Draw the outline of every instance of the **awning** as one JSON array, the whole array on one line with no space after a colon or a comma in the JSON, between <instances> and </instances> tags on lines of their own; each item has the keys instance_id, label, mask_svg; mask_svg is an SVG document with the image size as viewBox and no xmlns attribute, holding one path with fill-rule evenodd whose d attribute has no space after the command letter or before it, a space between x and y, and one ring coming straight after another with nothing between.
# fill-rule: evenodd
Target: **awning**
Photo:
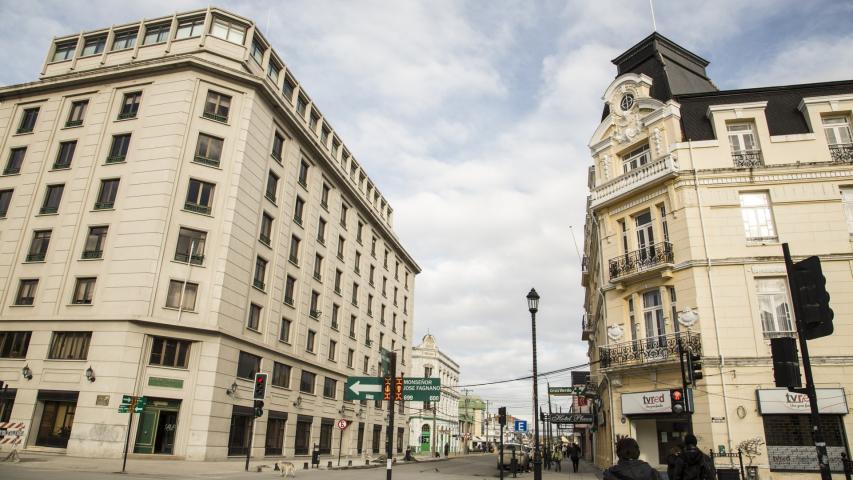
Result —
<instances>
[{"instance_id":1,"label":"awning","mask_svg":"<svg viewBox=\"0 0 853 480\"><path fill-rule=\"evenodd\" d=\"M476 442L482 442L486 440L482 437L478 436L474 436L472 440Z\"/></svg>"},{"instance_id":2,"label":"awning","mask_svg":"<svg viewBox=\"0 0 853 480\"><path fill-rule=\"evenodd\" d=\"M562 443L571 443L565 436L561 436L561 439Z\"/></svg>"}]
</instances>

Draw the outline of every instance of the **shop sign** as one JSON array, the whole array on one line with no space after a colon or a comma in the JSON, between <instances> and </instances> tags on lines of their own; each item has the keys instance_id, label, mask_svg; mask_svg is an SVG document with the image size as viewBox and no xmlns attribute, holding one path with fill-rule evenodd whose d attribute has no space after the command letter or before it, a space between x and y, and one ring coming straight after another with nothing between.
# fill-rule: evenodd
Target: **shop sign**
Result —
<instances>
[{"instance_id":1,"label":"shop sign","mask_svg":"<svg viewBox=\"0 0 853 480\"><path fill-rule=\"evenodd\" d=\"M183 380L179 379L159 377L152 377L154 376L148 378L148 385L154 387L174 388L178 389L183 388Z\"/></svg>"},{"instance_id":2,"label":"shop sign","mask_svg":"<svg viewBox=\"0 0 853 480\"><path fill-rule=\"evenodd\" d=\"M804 393L791 392L785 389L759 389L757 392L760 414L808 414L811 412L809 398ZM816 392L819 414L847 414L848 410L844 388L817 388Z\"/></svg>"},{"instance_id":3,"label":"shop sign","mask_svg":"<svg viewBox=\"0 0 853 480\"><path fill-rule=\"evenodd\" d=\"M670 397L670 390L653 391L625 394L621 394L622 408L622 414L626 415L637 414L647 414L668 413L672 413L672 405Z\"/></svg>"}]
</instances>

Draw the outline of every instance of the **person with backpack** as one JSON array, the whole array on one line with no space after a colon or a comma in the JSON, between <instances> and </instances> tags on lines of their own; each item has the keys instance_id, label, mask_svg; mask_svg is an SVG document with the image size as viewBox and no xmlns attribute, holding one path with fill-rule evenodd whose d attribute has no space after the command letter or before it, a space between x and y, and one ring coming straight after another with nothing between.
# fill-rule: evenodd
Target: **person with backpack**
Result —
<instances>
[{"instance_id":1,"label":"person with backpack","mask_svg":"<svg viewBox=\"0 0 853 480\"><path fill-rule=\"evenodd\" d=\"M709 456L697 448L697 438L692 434L687 434L684 438L684 449L682 454L678 456L675 464L673 480L712 480L716 477L713 463Z\"/></svg>"},{"instance_id":2,"label":"person with backpack","mask_svg":"<svg viewBox=\"0 0 853 480\"><path fill-rule=\"evenodd\" d=\"M624 437L619 440L616 445L616 454L619 460L616 465L609 467L603 474L603 480L661 480L660 473L647 463L639 459L640 450L637 441L629 437Z\"/></svg>"},{"instance_id":3,"label":"person with backpack","mask_svg":"<svg viewBox=\"0 0 853 480\"><path fill-rule=\"evenodd\" d=\"M670 448L669 454L666 458L667 468L667 476L668 480L671 480L675 478L675 469L680 456L682 452L682 449L680 445L677 445Z\"/></svg>"}]
</instances>

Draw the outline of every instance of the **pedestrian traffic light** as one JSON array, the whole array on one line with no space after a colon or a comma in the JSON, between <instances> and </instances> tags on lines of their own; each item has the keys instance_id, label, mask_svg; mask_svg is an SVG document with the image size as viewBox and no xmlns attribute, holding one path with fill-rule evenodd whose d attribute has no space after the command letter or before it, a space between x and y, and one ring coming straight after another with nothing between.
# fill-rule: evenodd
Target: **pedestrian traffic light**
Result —
<instances>
[{"instance_id":1,"label":"pedestrian traffic light","mask_svg":"<svg viewBox=\"0 0 853 480\"><path fill-rule=\"evenodd\" d=\"M703 368L700 355L692 352L688 352L688 366L689 384L696 386L696 381L703 378L702 368Z\"/></svg>"},{"instance_id":2,"label":"pedestrian traffic light","mask_svg":"<svg viewBox=\"0 0 853 480\"><path fill-rule=\"evenodd\" d=\"M255 373L254 382L254 391L253 400L262 400L265 398L267 379L268 373Z\"/></svg>"},{"instance_id":3,"label":"pedestrian traffic light","mask_svg":"<svg viewBox=\"0 0 853 480\"><path fill-rule=\"evenodd\" d=\"M506 411L506 407L499 407L498 412L498 416L499 424L503 426L507 425L506 424L507 416Z\"/></svg>"},{"instance_id":4,"label":"pedestrian traffic light","mask_svg":"<svg viewBox=\"0 0 853 480\"><path fill-rule=\"evenodd\" d=\"M254 405L254 414L255 418L260 417L264 414L263 413L264 402L260 400L255 400Z\"/></svg>"},{"instance_id":5,"label":"pedestrian traffic light","mask_svg":"<svg viewBox=\"0 0 853 480\"><path fill-rule=\"evenodd\" d=\"M820 258L813 256L793 264L794 276L791 287L797 309L799 333L809 340L831 335L834 329L833 324L834 313L829 304L830 297L826 289L826 280L822 272Z\"/></svg>"},{"instance_id":6,"label":"pedestrian traffic light","mask_svg":"<svg viewBox=\"0 0 853 480\"><path fill-rule=\"evenodd\" d=\"M686 411L685 398L684 394L682 389L671 389L670 391L671 409L672 413L678 414L682 413Z\"/></svg>"}]
</instances>

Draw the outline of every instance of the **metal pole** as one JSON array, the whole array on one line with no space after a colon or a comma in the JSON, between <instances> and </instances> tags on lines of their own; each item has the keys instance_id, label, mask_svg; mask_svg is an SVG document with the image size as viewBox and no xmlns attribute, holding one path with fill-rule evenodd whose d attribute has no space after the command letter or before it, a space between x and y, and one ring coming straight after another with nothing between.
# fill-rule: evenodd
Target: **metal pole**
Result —
<instances>
[{"instance_id":1,"label":"metal pole","mask_svg":"<svg viewBox=\"0 0 853 480\"><path fill-rule=\"evenodd\" d=\"M504 453L504 445L503 438L504 434L503 432L504 426L502 423L500 426L500 436L499 443L500 441L499 460L499 476L500 480L504 480L504 459L503 455Z\"/></svg>"},{"instance_id":2,"label":"metal pole","mask_svg":"<svg viewBox=\"0 0 853 480\"><path fill-rule=\"evenodd\" d=\"M550 382L547 383L548 393L548 408L549 416L548 420L547 427L549 434L549 441L548 446L550 454L553 455L554 447L553 445L554 441L554 436L553 425L551 422L552 407L550 389Z\"/></svg>"},{"instance_id":3,"label":"metal pole","mask_svg":"<svg viewBox=\"0 0 853 480\"><path fill-rule=\"evenodd\" d=\"M432 456L434 459L436 453L435 449L436 445L436 406L433 402L432 409L433 417L432 440L431 444L432 448L431 449Z\"/></svg>"},{"instance_id":4,"label":"metal pole","mask_svg":"<svg viewBox=\"0 0 853 480\"><path fill-rule=\"evenodd\" d=\"M386 431L386 480L392 480L392 463L394 430L394 412L395 408L394 398L396 394L395 382L396 372L396 352L393 351L388 353L389 359L389 373L392 383L392 392L388 401L388 425Z\"/></svg>"},{"instance_id":5,"label":"metal pole","mask_svg":"<svg viewBox=\"0 0 853 480\"><path fill-rule=\"evenodd\" d=\"M127 430L126 435L126 440L123 457L123 461L121 473L126 473L126 465L129 447L129 439L134 411L135 406L135 402L131 402L131 405L129 409L129 417Z\"/></svg>"},{"instance_id":6,"label":"metal pole","mask_svg":"<svg viewBox=\"0 0 853 480\"><path fill-rule=\"evenodd\" d=\"M250 431L249 444L247 450L246 460L245 465L245 471L248 471L249 467L250 458L251 452L253 445L255 426L258 417L254 417L252 422L252 426Z\"/></svg>"},{"instance_id":7,"label":"metal pole","mask_svg":"<svg viewBox=\"0 0 853 480\"><path fill-rule=\"evenodd\" d=\"M342 445L342 441L343 435L345 430L341 430L340 429L339 444L338 467L339 466L340 466L341 461Z\"/></svg>"},{"instance_id":8,"label":"metal pole","mask_svg":"<svg viewBox=\"0 0 853 480\"><path fill-rule=\"evenodd\" d=\"M535 429L534 436L534 480L542 480L542 464L540 451L539 432L538 422L536 416L538 408L538 384L537 361L536 336L535 311L531 311L532 325L532 340L533 362L533 383L534 425Z\"/></svg>"},{"instance_id":9,"label":"metal pole","mask_svg":"<svg viewBox=\"0 0 853 480\"><path fill-rule=\"evenodd\" d=\"M677 346L678 350L682 381L682 391L684 398L685 410L687 414L688 425L688 433L693 435L692 406L692 400L688 394L687 376L686 375L684 358L685 354L681 340L680 334L676 334ZM687 351L687 355L689 355L689 351Z\"/></svg>"},{"instance_id":10,"label":"metal pole","mask_svg":"<svg viewBox=\"0 0 853 480\"><path fill-rule=\"evenodd\" d=\"M817 454L821 480L831 480L831 474L825 441L821 427L815 387L811 367L807 341L804 330L801 324L801 314L798 296L794 288L796 281L794 274L794 267L787 242L782 244L783 251L794 310L805 379L806 379L806 393L810 402L811 418L813 439Z\"/></svg>"}]
</instances>

